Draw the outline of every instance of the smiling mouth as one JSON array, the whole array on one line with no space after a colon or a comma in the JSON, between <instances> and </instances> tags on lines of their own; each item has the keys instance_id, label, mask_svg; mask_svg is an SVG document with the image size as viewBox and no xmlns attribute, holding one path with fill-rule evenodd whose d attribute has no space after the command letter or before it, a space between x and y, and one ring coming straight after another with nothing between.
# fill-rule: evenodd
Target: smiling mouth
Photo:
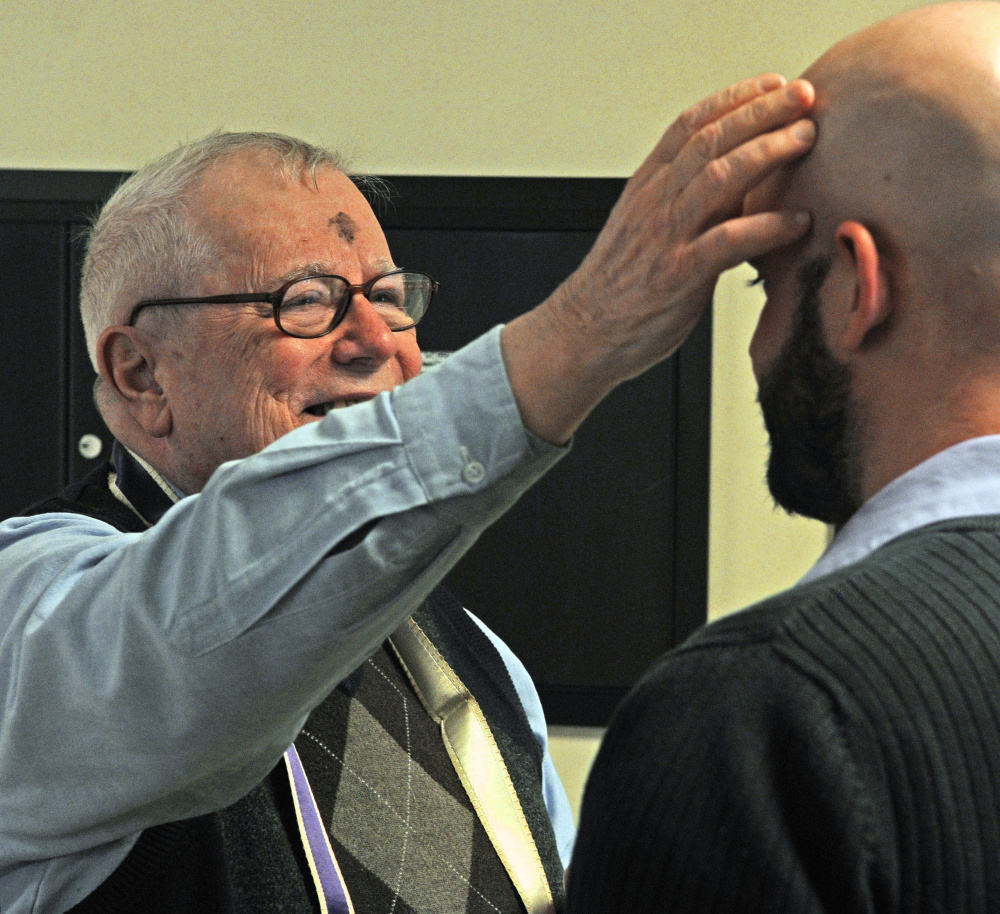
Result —
<instances>
[{"instance_id":1,"label":"smiling mouth","mask_svg":"<svg viewBox=\"0 0 1000 914\"><path fill-rule=\"evenodd\" d=\"M354 400L337 400L319 404L305 408L304 412L311 415L322 417L334 410L348 407L362 401Z\"/></svg>"}]
</instances>

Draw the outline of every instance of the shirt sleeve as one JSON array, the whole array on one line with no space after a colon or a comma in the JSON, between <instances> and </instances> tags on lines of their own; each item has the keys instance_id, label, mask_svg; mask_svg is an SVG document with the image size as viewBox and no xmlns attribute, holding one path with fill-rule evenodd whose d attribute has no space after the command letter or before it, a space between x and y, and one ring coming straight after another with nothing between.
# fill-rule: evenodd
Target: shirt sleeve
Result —
<instances>
[{"instance_id":1,"label":"shirt sleeve","mask_svg":"<svg viewBox=\"0 0 1000 914\"><path fill-rule=\"evenodd\" d=\"M295 430L255 456L221 466L200 494L183 499L146 533L129 535L83 515L54 514L8 520L0 528L0 878L39 885L42 876L27 869L133 837L152 824L198 815L231 804L268 774L316 704L410 614L485 528L564 453L524 430L504 372L497 329L395 391ZM371 521L375 525L353 549L335 547Z\"/></svg>"},{"instance_id":2,"label":"shirt sleeve","mask_svg":"<svg viewBox=\"0 0 1000 914\"><path fill-rule=\"evenodd\" d=\"M548 731L543 708L531 677L522 663L505 642L474 614L466 610L497 650L507 669L536 740L543 753L542 770L542 787L545 803L554 829L563 868L568 869L572 855L576 832L574 817L566 791L549 752Z\"/></svg>"}]
</instances>

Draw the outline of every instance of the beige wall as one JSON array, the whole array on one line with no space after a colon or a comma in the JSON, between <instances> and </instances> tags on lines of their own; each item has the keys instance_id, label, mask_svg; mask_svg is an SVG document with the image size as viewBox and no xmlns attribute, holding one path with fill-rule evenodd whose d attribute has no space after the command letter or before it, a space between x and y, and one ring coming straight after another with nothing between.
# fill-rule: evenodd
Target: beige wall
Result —
<instances>
[{"instance_id":1,"label":"beige wall","mask_svg":"<svg viewBox=\"0 0 1000 914\"><path fill-rule=\"evenodd\" d=\"M279 129L348 149L357 168L383 174L618 176L631 173L672 117L709 91L745 76L771 68L793 76L837 38L895 12L924 4L902 0L872 0L868 3L807 0L438 0L285 0L1 0L0 38L5 66L0 84L0 167L128 169L186 139L219 127ZM711 495L710 606L715 617L793 583L824 545L825 529L813 522L793 521L773 510L762 483L765 447L745 351L761 297L745 287L746 274L736 271L724 277L716 300ZM598 742L593 731L559 730L553 747L575 795Z\"/></svg>"}]
</instances>

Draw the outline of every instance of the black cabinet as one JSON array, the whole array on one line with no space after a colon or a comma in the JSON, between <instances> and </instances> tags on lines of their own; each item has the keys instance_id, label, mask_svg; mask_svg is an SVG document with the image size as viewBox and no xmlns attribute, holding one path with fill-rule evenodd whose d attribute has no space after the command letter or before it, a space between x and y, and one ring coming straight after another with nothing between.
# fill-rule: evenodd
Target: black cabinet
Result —
<instances>
[{"instance_id":1,"label":"black cabinet","mask_svg":"<svg viewBox=\"0 0 1000 914\"><path fill-rule=\"evenodd\" d=\"M82 240L88 214L111 192L121 175L102 173L76 175L42 172L0 172L0 312L3 316L0 368L0 418L3 470L0 488L0 518L7 517L85 474L109 447L110 436L92 401L93 372L89 361L77 309Z\"/></svg>"},{"instance_id":2,"label":"black cabinet","mask_svg":"<svg viewBox=\"0 0 1000 914\"><path fill-rule=\"evenodd\" d=\"M552 723L600 724L655 657L704 623L706 611L710 352L709 316L675 357L613 393L593 414L578 435L572 452L487 533L445 581L457 596L509 642L533 675ZM0 302L4 319L2 373L3 484L0 488L0 518L82 476L108 446L109 436L91 401L93 377L77 312L78 280L85 220L121 179L119 173L0 172ZM441 357L541 300L583 259L624 183L605 179L425 178L390 178L390 197L372 198L397 264L431 273L442 284L439 296L418 332L429 360Z\"/></svg>"}]
</instances>

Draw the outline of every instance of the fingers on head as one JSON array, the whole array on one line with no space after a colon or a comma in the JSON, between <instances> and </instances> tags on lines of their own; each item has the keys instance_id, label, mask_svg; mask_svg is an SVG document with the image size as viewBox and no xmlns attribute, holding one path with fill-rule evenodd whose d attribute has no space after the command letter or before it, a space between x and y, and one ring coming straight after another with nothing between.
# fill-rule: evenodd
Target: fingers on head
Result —
<instances>
[{"instance_id":1,"label":"fingers on head","mask_svg":"<svg viewBox=\"0 0 1000 914\"><path fill-rule=\"evenodd\" d=\"M678 156L691 160L686 164L691 168L699 168L716 158L724 155L757 137L782 128L791 122L799 120L809 109L812 99L812 87L801 79L793 83L763 95L755 97L722 117L706 124L691 136Z\"/></svg>"},{"instance_id":2,"label":"fingers on head","mask_svg":"<svg viewBox=\"0 0 1000 914\"><path fill-rule=\"evenodd\" d=\"M777 74L767 74L739 82L691 107L680 116L679 123L683 124L689 137L707 125L725 118L750 104L758 103L776 92L782 92L785 87L785 79Z\"/></svg>"},{"instance_id":3,"label":"fingers on head","mask_svg":"<svg viewBox=\"0 0 1000 914\"><path fill-rule=\"evenodd\" d=\"M751 138L728 152L700 163L695 161L685 164L682 190L679 196L690 200L701 212L705 221L741 208L746 194L776 169L797 159L810 149L815 137L815 126L811 121L803 119L792 124Z\"/></svg>"},{"instance_id":4,"label":"fingers on head","mask_svg":"<svg viewBox=\"0 0 1000 914\"><path fill-rule=\"evenodd\" d=\"M755 99L781 88L785 83L784 77L776 74L766 74L741 81L701 101L685 110L668 129L649 158L660 164L672 161L689 140L706 126L724 117Z\"/></svg>"},{"instance_id":5,"label":"fingers on head","mask_svg":"<svg viewBox=\"0 0 1000 914\"><path fill-rule=\"evenodd\" d=\"M729 149L733 149L756 136L774 130L799 119L806 114L811 104L812 90L809 84L799 80L781 89L755 99L731 113L723 122L725 139Z\"/></svg>"},{"instance_id":6,"label":"fingers on head","mask_svg":"<svg viewBox=\"0 0 1000 914\"><path fill-rule=\"evenodd\" d=\"M692 244L693 254L697 259L711 264L714 270L720 271L734 267L747 260L752 260L779 248L793 243L805 236L811 226L808 214L783 211L779 212L765 212L733 219L715 226L701 236Z\"/></svg>"}]
</instances>

